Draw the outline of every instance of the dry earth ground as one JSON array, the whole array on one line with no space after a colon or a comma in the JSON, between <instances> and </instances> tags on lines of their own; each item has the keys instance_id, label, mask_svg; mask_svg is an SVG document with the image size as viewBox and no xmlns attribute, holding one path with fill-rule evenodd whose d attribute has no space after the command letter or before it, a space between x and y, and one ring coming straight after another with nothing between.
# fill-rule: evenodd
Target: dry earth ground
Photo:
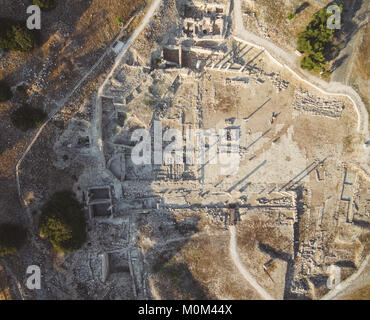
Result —
<instances>
[{"instance_id":1,"label":"dry earth ground","mask_svg":"<svg viewBox=\"0 0 370 320\"><path fill-rule=\"evenodd\" d=\"M0 79L8 82L16 92L10 102L0 104L0 204L1 208L0 221L11 221L26 225L25 214L18 198L15 177L15 166L35 131L22 132L11 125L10 112L26 101L49 112L56 108L55 102L62 100L97 61L120 30L116 18L120 18L124 24L130 22L126 29L128 35L139 22L146 4L144 0L130 1L107 0L101 1L77 1L57 1L57 7L52 11L42 13L42 28L39 33L40 47L29 53L5 53L0 60ZM114 55L109 54L98 70L87 80L82 89L76 93L57 121L51 123L47 126L21 169L34 183L37 190L40 185L42 190L49 190L43 195L47 196L60 189L71 189L75 178L74 172L78 173L82 166L78 164L72 169L56 169L53 165L55 158L53 150L53 142L63 131L64 125L81 106L89 95L96 89L103 73L110 68ZM25 21L27 17L26 12L27 1L3 1L0 8L0 17L15 17L19 20ZM25 265L14 257L8 261L14 266L15 274L23 277ZM29 193L26 186L25 195L30 201L41 200L39 196L33 192ZM23 251L33 251L28 245Z\"/></svg>"}]
</instances>

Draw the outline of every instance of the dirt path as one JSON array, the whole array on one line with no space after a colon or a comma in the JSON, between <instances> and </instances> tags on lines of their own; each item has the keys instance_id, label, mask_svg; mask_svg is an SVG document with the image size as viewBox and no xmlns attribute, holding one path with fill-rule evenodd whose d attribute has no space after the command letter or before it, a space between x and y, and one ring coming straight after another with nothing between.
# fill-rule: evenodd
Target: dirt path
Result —
<instances>
[{"instance_id":1,"label":"dirt path","mask_svg":"<svg viewBox=\"0 0 370 320\"><path fill-rule=\"evenodd\" d=\"M61 110L73 95L91 74L101 63L108 54L112 51L112 47L116 40L120 38L122 31L116 36L116 38L91 68L78 82L63 100L56 102L57 108L52 111L48 116L47 120L38 128L23 154L16 164L15 171L18 196L21 204L25 209L29 227L31 231L31 238L30 240L35 247L40 251L46 253L47 249L38 241L35 235L36 233L35 227L30 210L24 203L20 178L20 168L25 158L28 154L48 123L52 120L55 115L61 111ZM155 0L152 4L139 27L134 32L117 57L111 73L112 74L129 47L136 39L140 33L150 21L156 9L160 6L161 0ZM23 297L21 289L19 291L21 296Z\"/></svg>"},{"instance_id":2,"label":"dirt path","mask_svg":"<svg viewBox=\"0 0 370 320\"><path fill-rule=\"evenodd\" d=\"M235 27L234 34L237 39L264 50L276 64L287 69L298 79L325 94L329 95L344 96L350 99L354 105L358 115L358 130L365 138L365 142L369 140L369 134L368 119L369 115L361 98L353 88L338 82L333 82L327 83L300 69L298 57L283 50L273 43L250 32L244 28L241 7L241 0L234 0L234 10ZM341 283L332 290L321 299L333 299L337 298L347 289L359 279L369 262L370 256L368 256L361 265L360 269L345 281ZM370 168L368 161L370 154L369 148L364 145L364 151L361 166L368 176L370 173ZM231 235L231 241L237 241L232 237L235 237L235 230L230 229ZM240 272L243 273L248 271L242 269L237 265ZM238 253L233 252L234 257ZM237 264L237 260L232 259Z\"/></svg>"},{"instance_id":3,"label":"dirt path","mask_svg":"<svg viewBox=\"0 0 370 320\"><path fill-rule=\"evenodd\" d=\"M234 225L229 227L230 237L230 243L229 248L230 256L232 260L245 280L253 287L264 300L274 300L274 298L264 289L258 284L256 280L248 271L242 263L239 256L237 249L237 245L236 232Z\"/></svg>"},{"instance_id":4,"label":"dirt path","mask_svg":"<svg viewBox=\"0 0 370 320\"><path fill-rule=\"evenodd\" d=\"M102 100L101 100L103 93L105 87L114 74L115 71L120 64L122 59L132 44L148 24L151 20L155 12L161 4L162 0L154 0L140 25L134 32L121 49L116 58L115 63L112 68L111 71L99 89L96 97L95 104L95 112L93 129L91 134L92 148L93 152L100 160L100 164L103 170L105 169L105 160L103 150L103 145L101 128L102 116Z\"/></svg>"},{"instance_id":5,"label":"dirt path","mask_svg":"<svg viewBox=\"0 0 370 320\"><path fill-rule=\"evenodd\" d=\"M353 291L362 287L367 283L369 283L370 278L369 271L370 266L369 265L370 259L370 255L368 255L357 271L344 281L340 283L333 289L323 297L322 296L321 300L336 300L347 295L351 292L349 287L353 287Z\"/></svg>"},{"instance_id":6,"label":"dirt path","mask_svg":"<svg viewBox=\"0 0 370 320\"><path fill-rule=\"evenodd\" d=\"M360 42L364 35L361 29L365 29L369 19L368 18L367 16L370 5L364 2L363 2L361 7L355 14L353 11L357 1L354 0L350 9L351 10L350 15L354 15L353 19L357 25L356 30L354 34L346 45L341 51L337 59L339 60L344 59L343 63L339 67L333 71L331 78L333 81L337 81L349 85L349 81L351 76L354 63L356 59L356 52L359 48ZM362 16L367 17L363 19L358 18Z\"/></svg>"},{"instance_id":7,"label":"dirt path","mask_svg":"<svg viewBox=\"0 0 370 320\"><path fill-rule=\"evenodd\" d=\"M349 98L354 105L358 116L358 132L363 135L365 139L363 147L364 148L363 157L360 162L363 169L370 175L370 167L367 160L370 158L370 148L366 147L365 143L370 140L368 122L368 112L361 98L353 88L338 82L332 82L328 83L301 69L299 65L299 59L296 55L288 53L273 43L254 34L244 28L241 5L241 0L234 0L234 17L235 23L234 36L237 40L242 41L248 44L261 49L271 58L273 62L289 71L298 80L307 84L324 94L334 96L340 96Z\"/></svg>"},{"instance_id":8,"label":"dirt path","mask_svg":"<svg viewBox=\"0 0 370 320\"><path fill-rule=\"evenodd\" d=\"M48 116L48 118L40 128L36 132L30 143L25 151L17 162L15 170L18 193L21 204L24 206L24 200L22 196L20 178L19 173L20 167L25 158L39 137L43 130L46 126L53 118L64 106L73 95L81 86L88 77L104 59L107 55L112 50L112 46L115 42L114 40L111 45L107 47L106 51L102 55L94 65L80 80L72 90L63 100L56 102L57 108L51 112ZM135 31L129 39L117 57L114 65L110 74L107 78L103 85L99 90L98 96L100 96L100 90L104 85L109 77L111 76L121 60L123 56L127 51L130 46L136 39L141 32L150 21L155 11L159 6L162 0L155 0L152 4L139 27ZM31 214L28 208L26 206L26 210L29 221L30 226L34 227L33 226ZM115 38L117 39L120 37L121 33Z\"/></svg>"},{"instance_id":9,"label":"dirt path","mask_svg":"<svg viewBox=\"0 0 370 320\"><path fill-rule=\"evenodd\" d=\"M112 49L110 45L94 65L80 80L72 90L68 94L65 98L60 101L56 102L57 108L52 111L48 116L47 120L43 123L41 127L39 127L24 153L18 161L16 165L16 169L15 170L18 193L22 207L24 204L24 200L22 196L21 190L21 186L19 172L20 167L25 158L39 137L43 130L46 126L53 118L57 113L59 113L68 101L73 95L81 86L88 77L96 68L103 60ZM28 208L26 207L27 212L30 220L32 220Z\"/></svg>"}]
</instances>

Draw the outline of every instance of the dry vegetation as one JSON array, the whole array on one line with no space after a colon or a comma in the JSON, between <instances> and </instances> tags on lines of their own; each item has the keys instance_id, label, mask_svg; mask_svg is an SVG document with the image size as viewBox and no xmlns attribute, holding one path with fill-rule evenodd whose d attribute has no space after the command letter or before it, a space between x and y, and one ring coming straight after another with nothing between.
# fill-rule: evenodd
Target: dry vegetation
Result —
<instances>
[{"instance_id":1,"label":"dry vegetation","mask_svg":"<svg viewBox=\"0 0 370 320\"><path fill-rule=\"evenodd\" d=\"M369 284L364 287L358 290L343 298L341 299L344 300L370 300L370 284Z\"/></svg>"},{"instance_id":2,"label":"dry vegetation","mask_svg":"<svg viewBox=\"0 0 370 320\"><path fill-rule=\"evenodd\" d=\"M246 300L255 299L259 299L253 290L248 288L248 284L240 276L232 261L230 260L228 250L228 233L223 236L214 236L210 235L206 237L193 238L187 241L182 247L180 251L164 264L156 265L153 277L156 290L163 299L238 299Z\"/></svg>"},{"instance_id":3,"label":"dry vegetation","mask_svg":"<svg viewBox=\"0 0 370 320\"><path fill-rule=\"evenodd\" d=\"M370 60L368 55L370 51L370 24L368 24L363 33L362 41L360 46L359 46L357 59L356 64L356 65L358 69L358 75L365 80L369 80L370 78Z\"/></svg>"},{"instance_id":4,"label":"dry vegetation","mask_svg":"<svg viewBox=\"0 0 370 320\"><path fill-rule=\"evenodd\" d=\"M258 244L261 243L267 244L277 249L277 250L285 248L289 252L291 248L286 248L290 243L291 241L289 236L281 234L274 224L273 220L269 221L261 218L257 218L244 223L242 228L240 228L238 235L238 245L246 251L252 251L258 248Z\"/></svg>"},{"instance_id":5,"label":"dry vegetation","mask_svg":"<svg viewBox=\"0 0 370 320\"><path fill-rule=\"evenodd\" d=\"M259 296L250 288L248 284L240 275L229 256L229 233L224 227L221 221L211 219L204 211L195 217L193 213L184 211L185 212L176 212L174 216L176 223L180 226L179 231L183 233L185 229L192 230L193 235L188 237L184 234L187 239L177 242L163 248L164 250L157 254L156 262L153 266L153 273L150 281L155 293L163 299L243 299L241 300L259 299ZM184 221L196 218L196 225L185 227ZM148 236L153 233L150 230Z\"/></svg>"},{"instance_id":6,"label":"dry vegetation","mask_svg":"<svg viewBox=\"0 0 370 320\"><path fill-rule=\"evenodd\" d=\"M29 53L8 52L3 54L0 61L0 80L4 80L15 89L14 95L10 102L0 103L0 189L1 221L25 223L25 215L19 200L15 177L15 166L34 134L34 130L23 132L13 127L10 120L11 111L26 101L48 112L56 108L55 102L65 97L85 74L97 61L120 30L117 17L124 24L129 21L131 22L127 29L127 35L141 19L143 9L148 1L142 0L130 1L112 0L94 1L74 0L59 1L56 9L42 13L42 28L39 34L40 47ZM64 126L58 127L51 123L42 134L24 163L21 172L21 179L25 186L26 193L28 183L33 183L36 189L36 200L40 200L40 195L46 196L61 188L71 189L76 175L81 169L79 162L71 169L54 170L53 161L55 157L52 147L56 137L62 132ZM65 106L62 118L67 122L84 102L85 97L91 95L101 81L101 75L110 69L113 55L109 54L106 59L72 98L70 104ZM1 5L1 17L16 17L20 20L26 21L26 5L19 1L9 1ZM15 266L22 266L22 262L14 260ZM55 181L62 181L61 185L55 184ZM2 292L8 296L7 290ZM23 180L26 176L30 181Z\"/></svg>"},{"instance_id":7,"label":"dry vegetation","mask_svg":"<svg viewBox=\"0 0 370 320\"><path fill-rule=\"evenodd\" d=\"M25 96L17 98L9 103L0 104L0 130L6 134L0 134L0 193L7 195L0 202L9 217L14 219L23 214L18 202L17 193L14 177L14 165L29 141L30 133L26 134L12 128L9 119L10 112L16 103L31 96L33 101L49 111L56 106L52 101L63 97L94 63L104 50L104 46L112 40L119 30L118 21L126 22L144 5L145 1L93 0L88 5L82 1L74 1L73 5L81 4L81 9L73 11L77 15L68 17L68 11L62 13L64 7L60 6L47 17L46 24L52 25L53 19L60 13L56 26L43 34L43 46L32 55L8 54L3 63L10 67L0 70L0 79L5 78L13 85L25 79L27 90ZM144 254L151 253L155 257L150 282L160 298L197 299L212 298L235 299L254 299L259 298L241 277L229 257L228 246L229 234L218 226L210 230L209 221L202 214L196 225L190 225L187 231L181 223L186 216L184 213L180 218L174 215L174 224L181 225L181 230L175 230L171 237L182 236L187 239L176 242L166 247L157 246L158 252L152 250L161 240L170 238L168 234L162 234L159 227L148 223L141 226L138 244L142 247ZM66 107L62 115L62 124L54 121L48 124L24 162L21 174L23 192L28 195L32 191L33 197L41 202L57 190L70 189L76 182L83 169L83 164L77 161L64 168L56 169L53 163L58 159L52 149L57 138L62 134L67 122L72 116L85 117L91 116L93 93L101 82L103 73L109 69L113 57L109 58L105 67L100 69ZM289 245L291 237L264 220L258 218L241 227L238 233L238 244L243 260L250 254L257 253L254 263L261 265L266 262L259 248L260 242L280 250L291 252ZM317 7L311 6L290 21L286 22L286 17L300 2L295 0L288 5L279 0L276 5L276 10L268 10L271 6L271 1L259 1L261 8L258 14L264 15L272 35L277 35L278 30L284 30L282 45L295 47L295 35L307 24ZM165 7L165 13L154 18L161 20L162 24L156 24L155 28L147 29L135 44L136 48L145 48L149 58L150 50L154 40L161 42L170 28L176 27L172 19L177 14L174 5L174 1L169 1L173 5ZM214 108L227 113L240 103L240 98L235 93L225 99L217 94L219 104ZM269 267L269 273L280 272L280 262L276 261ZM351 148L354 138L350 135L342 140L347 149ZM37 74L35 78L20 77L27 71ZM318 132L307 121L307 132ZM130 25L128 31L134 28L139 19L134 19ZM44 80L41 87L36 86L41 74ZM44 69L44 63L51 58L52 64ZM7 291L1 292L2 285L0 280L0 299ZM86 108L82 113L77 112L81 106ZM28 62L28 66L21 64L22 59ZM31 71L29 67L34 61L35 65ZM66 1L66 5L72 5L70 1ZM369 41L364 41L366 49ZM360 59L366 59L359 53ZM205 232L205 236L196 233ZM65 29L68 24L73 26ZM248 261L242 261L247 265Z\"/></svg>"},{"instance_id":8,"label":"dry vegetation","mask_svg":"<svg viewBox=\"0 0 370 320\"><path fill-rule=\"evenodd\" d=\"M10 114L17 104L31 99L31 104L50 112L55 106L50 97L63 98L66 94L92 66L103 52L102 45L110 42L119 32L117 17L126 22L145 5L146 1L142 0L133 1L104 0L106 1L93 1L88 5L83 1L67 1L58 4L57 8L52 11L43 14L41 37L41 47L30 53L21 53L11 52L4 55L0 63L0 79L5 80L12 86L24 81L22 93L17 91L11 102L0 104L0 129L2 133L0 137L0 177L13 177L15 163L24 149L28 141L29 132L25 134L13 128L10 122ZM26 20L26 12L22 5L8 0L6 5L2 6L2 16L6 17L13 16L16 12L20 20Z\"/></svg>"},{"instance_id":9,"label":"dry vegetation","mask_svg":"<svg viewBox=\"0 0 370 320\"><path fill-rule=\"evenodd\" d=\"M264 35L263 28L265 28L270 40L282 47L291 50L296 50L296 40L297 36L311 20L314 13L330 2L329 0L321 1L319 4L314 1L307 1L311 4L299 13L295 15L292 19L288 19L289 14L294 14L299 7L305 2L303 1L295 0L289 1L279 0L272 2L269 0L263 0L259 1L252 1L256 4L253 11L248 5L244 5L243 12L254 11L256 12L256 18L251 15L244 15L245 22L261 35ZM261 25L259 28L255 20L258 20Z\"/></svg>"}]
</instances>

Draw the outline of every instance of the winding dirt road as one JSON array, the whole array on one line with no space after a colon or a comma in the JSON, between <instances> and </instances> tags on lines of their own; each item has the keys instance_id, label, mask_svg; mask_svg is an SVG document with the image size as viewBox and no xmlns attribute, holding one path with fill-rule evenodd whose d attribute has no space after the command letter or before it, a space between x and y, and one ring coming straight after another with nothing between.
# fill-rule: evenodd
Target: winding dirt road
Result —
<instances>
[{"instance_id":1,"label":"winding dirt road","mask_svg":"<svg viewBox=\"0 0 370 320\"><path fill-rule=\"evenodd\" d=\"M370 153L370 149L365 143L370 140L369 131L369 116L366 108L361 98L353 88L338 82L332 82L328 83L301 69L299 63L299 58L295 55L287 52L268 40L260 37L245 29L243 22L241 4L241 0L234 0L234 19L235 23L234 30L234 38L253 46L264 50L271 60L281 67L286 69L298 80L307 84L324 94L332 96L340 96L349 98L354 105L358 116L358 131L365 139L363 156L359 163L364 171L370 176L370 167L369 163Z\"/></svg>"},{"instance_id":2,"label":"winding dirt road","mask_svg":"<svg viewBox=\"0 0 370 320\"><path fill-rule=\"evenodd\" d=\"M245 280L253 287L264 300L274 300L274 298L264 289L259 285L254 277L250 274L241 261L237 250L237 246L236 233L235 226L230 226L229 229L230 235L230 239L229 250L232 260Z\"/></svg>"},{"instance_id":3,"label":"winding dirt road","mask_svg":"<svg viewBox=\"0 0 370 320\"><path fill-rule=\"evenodd\" d=\"M92 151L98 158L100 163L101 169L105 170L105 162L103 150L103 146L101 126L102 118L102 102L101 100L105 86L109 83L109 81L113 76L115 71L120 64L124 56L128 50L140 34L148 24L151 20L155 12L159 7L163 0L154 0L140 25L134 32L127 41L121 49L116 58L115 63L112 68L109 74L103 83L100 87L97 94L95 102L95 107L94 124L92 134L91 132Z\"/></svg>"},{"instance_id":4,"label":"winding dirt road","mask_svg":"<svg viewBox=\"0 0 370 320\"><path fill-rule=\"evenodd\" d=\"M68 101L73 95L81 86L88 77L104 59L108 53L112 51L112 45L116 42L114 41L106 50L98 60L84 76L80 80L75 86L72 91L68 93L66 97L60 101L56 102L57 108L52 111L48 116L48 118L43 124L36 132L25 151L17 162L15 170L18 193L19 198L22 205L24 206L24 200L22 195L20 179L20 167L24 160L27 155L35 143L46 126L53 118L57 113L59 113ZM116 61L109 75L103 84L99 89L98 97L100 98L101 93L104 86L112 75L122 59L122 58L132 44L147 25L151 20L155 12L158 8L162 1L163 0L155 0L151 5L142 22L140 25L131 36L119 53L116 58ZM29 221L30 226L33 226L31 214L28 207L25 207ZM115 38L117 39L120 37L121 33Z\"/></svg>"},{"instance_id":5,"label":"winding dirt road","mask_svg":"<svg viewBox=\"0 0 370 320\"><path fill-rule=\"evenodd\" d=\"M234 12L235 16L235 28L234 35L240 38L244 41L254 46L264 48L275 62L286 68L302 81L305 82L326 94L346 96L354 103L358 112L359 120L359 129L369 141L368 134L368 113L361 99L353 89L339 83L327 83L308 74L300 70L306 79L304 79L293 69L297 69L298 63L297 57L286 52L268 40L261 38L245 29L243 24L240 0L235 0ZM151 20L155 12L161 4L162 0L155 0L152 4L145 16L142 22L122 48L117 57L114 65L110 73L99 90L96 100L95 128L97 128L93 135L96 147L101 150L102 146L101 135L99 132L101 116L101 97L103 89L116 69L119 65L126 52ZM47 121L40 127L16 166L16 176L19 196L22 204L24 204L19 176L19 169L25 157L28 153L49 121L60 111L68 100L81 85L111 49L111 46L108 49L84 77L80 80L72 91L68 94L66 98L58 102L57 107L49 116ZM230 226L230 243L229 250L231 258L241 274L244 278L258 293L263 299L270 300L275 300L272 296L257 283L256 279L252 276L241 262L237 249L236 231L234 226ZM338 295L342 288L338 286L335 292L328 294L327 298L332 298ZM30 224L32 225L29 209L25 208L30 219ZM369 166L364 162L364 167L369 171ZM368 149L367 151L364 159L368 159ZM331 92L324 91L329 89ZM283 62L282 65L278 60ZM350 283L345 286L347 288Z\"/></svg>"},{"instance_id":6,"label":"winding dirt road","mask_svg":"<svg viewBox=\"0 0 370 320\"><path fill-rule=\"evenodd\" d=\"M347 294L351 292L350 289L359 289L363 287L367 283L369 283L370 279L369 271L370 269L369 263L370 261L370 255L368 255L363 262L358 270L344 281L340 283L336 286L324 296L320 300L336 300L342 298Z\"/></svg>"},{"instance_id":7,"label":"winding dirt road","mask_svg":"<svg viewBox=\"0 0 370 320\"><path fill-rule=\"evenodd\" d=\"M234 36L238 41L241 41L265 51L272 60L281 67L285 68L291 72L294 77L327 95L338 96L343 96L349 98L354 105L358 116L358 131L365 137L365 141L369 141L369 134L368 119L369 115L361 98L353 88L338 82L332 82L328 83L300 69L298 57L287 52L277 46L273 43L254 34L244 28L241 6L241 0L234 0L234 19L235 23ZM263 288L262 289L242 264L238 255L236 247L236 243L235 226L230 227L230 254L233 261L243 276L256 290L264 299L273 299ZM368 266L370 261L370 254L364 260L358 271L346 280L338 285L321 299L336 299L357 280ZM370 148L364 145L364 149L363 158L360 164L362 169L369 175L370 171L369 161L370 155Z\"/></svg>"}]
</instances>

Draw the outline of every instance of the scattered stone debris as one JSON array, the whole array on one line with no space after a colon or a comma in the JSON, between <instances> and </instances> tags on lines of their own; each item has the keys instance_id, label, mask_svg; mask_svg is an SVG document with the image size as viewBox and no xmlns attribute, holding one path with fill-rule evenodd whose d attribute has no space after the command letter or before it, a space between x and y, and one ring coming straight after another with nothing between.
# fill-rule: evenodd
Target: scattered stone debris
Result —
<instances>
[{"instance_id":1,"label":"scattered stone debris","mask_svg":"<svg viewBox=\"0 0 370 320\"><path fill-rule=\"evenodd\" d=\"M296 90L294 103L293 105L294 109L298 111L316 115L329 117L338 119L340 118L345 107L344 102L332 99L327 99L319 97L309 93L310 92L301 89L297 91Z\"/></svg>"}]
</instances>

